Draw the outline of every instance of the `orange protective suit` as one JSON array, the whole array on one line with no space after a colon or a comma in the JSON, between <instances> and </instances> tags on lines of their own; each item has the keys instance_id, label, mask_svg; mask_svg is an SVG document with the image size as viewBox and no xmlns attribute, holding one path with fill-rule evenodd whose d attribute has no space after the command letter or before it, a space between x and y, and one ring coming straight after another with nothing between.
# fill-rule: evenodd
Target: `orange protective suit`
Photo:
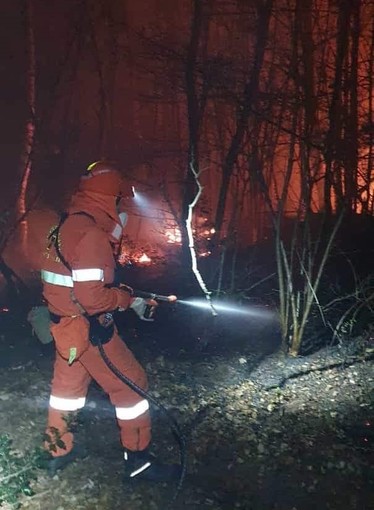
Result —
<instances>
[{"instance_id":1,"label":"orange protective suit","mask_svg":"<svg viewBox=\"0 0 374 510\"><path fill-rule=\"evenodd\" d=\"M151 437L151 428L148 402L123 383L107 368L97 348L89 342L89 324L85 314L93 315L130 307L132 297L124 290L110 287L114 277L115 261L113 255L117 231L123 223L117 212L116 199L118 184L117 177L110 168L107 172L101 168L99 172L90 174L88 178L82 179L79 191L74 195L68 211L69 215L60 228L58 239L58 251L53 243L49 243L44 254L42 270L43 293L54 319L51 329L57 349L49 406L46 447L54 457L68 454L73 448L74 438L69 426L70 416L84 406L89 383L93 378L108 395L115 408L123 447L131 451L139 451L148 447ZM147 378L143 369L126 346L115 328L111 340L103 346L108 357L117 368L140 387L147 390ZM70 269L59 258L60 253Z\"/></svg>"}]
</instances>

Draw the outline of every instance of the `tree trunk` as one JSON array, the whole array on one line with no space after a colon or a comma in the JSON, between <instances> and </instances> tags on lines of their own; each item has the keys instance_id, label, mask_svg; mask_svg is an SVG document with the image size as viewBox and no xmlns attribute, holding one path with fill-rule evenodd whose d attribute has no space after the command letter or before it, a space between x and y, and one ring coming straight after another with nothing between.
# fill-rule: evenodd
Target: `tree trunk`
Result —
<instances>
[{"instance_id":1,"label":"tree trunk","mask_svg":"<svg viewBox=\"0 0 374 510\"><path fill-rule=\"evenodd\" d=\"M189 140L186 176L184 182L181 217L182 251L182 255L185 262L189 261L190 255L188 244L188 238L186 229L184 225L186 218L188 217L189 205L192 201L195 194L196 186L196 182L191 168L191 164L195 171L199 174L199 159L198 148L200 120L199 103L196 79L196 67L202 30L202 2L199 0L193 0L193 11L191 27L191 32L188 50L185 74L188 118Z\"/></svg>"},{"instance_id":2,"label":"tree trunk","mask_svg":"<svg viewBox=\"0 0 374 510\"><path fill-rule=\"evenodd\" d=\"M266 0L265 4L258 8L258 19L256 40L257 42L254 52L254 60L249 79L243 91L243 99L237 114L238 117L234 134L223 165L222 172L222 177L215 218L215 226L217 238L219 238L223 226L226 202L233 170L243 141L244 135L247 129L249 116L258 96L260 75L263 63L268 34L272 8L273 0Z\"/></svg>"},{"instance_id":3,"label":"tree trunk","mask_svg":"<svg viewBox=\"0 0 374 510\"><path fill-rule=\"evenodd\" d=\"M347 114L345 134L344 145L346 151L345 160L345 201L348 211L357 212L357 206L358 167L358 153L359 149L358 142L358 65L359 51L360 29L360 0L351 0L352 4L352 21L350 33L351 35L351 49L350 68L347 79L349 85L348 96Z\"/></svg>"},{"instance_id":4,"label":"tree trunk","mask_svg":"<svg viewBox=\"0 0 374 510\"><path fill-rule=\"evenodd\" d=\"M96 31L93 12L91 10L90 1L86 0L86 7L88 20L89 32L92 45L92 53L94 60L98 81L99 108L97 113L98 119L98 148L97 159L101 159L107 157L105 153L106 145L107 122L108 118L108 102L105 83L104 68L100 52L99 43Z\"/></svg>"},{"instance_id":5,"label":"tree trunk","mask_svg":"<svg viewBox=\"0 0 374 510\"><path fill-rule=\"evenodd\" d=\"M297 0L296 11L297 34L300 40L302 51L302 58L303 74L301 79L304 96L305 122L305 131L304 135L307 142L313 134L316 123L316 112L317 106L315 89L314 68L314 49L312 21L312 0Z\"/></svg>"},{"instance_id":6,"label":"tree trunk","mask_svg":"<svg viewBox=\"0 0 374 510\"><path fill-rule=\"evenodd\" d=\"M333 188L337 199L337 208L342 207L342 202L343 198L341 189L342 185L339 169L340 165L336 163L338 153L341 149L342 131L342 96L344 63L346 59L348 47L351 9L350 4L351 0L342 0L338 13L336 44L335 73L332 88L332 95L329 110L329 128L326 136L325 145L325 154L326 164L324 197L326 214L331 215L332 211L331 192Z\"/></svg>"},{"instance_id":7,"label":"tree trunk","mask_svg":"<svg viewBox=\"0 0 374 510\"><path fill-rule=\"evenodd\" d=\"M368 156L366 178L366 193L365 212L374 215L374 183L373 166L374 157L373 153L374 149L374 129L373 124L374 120L374 16L371 29L371 37L370 54L368 66L368 86L369 90L368 97L368 119L367 124L369 133L367 142L368 144Z\"/></svg>"},{"instance_id":8,"label":"tree trunk","mask_svg":"<svg viewBox=\"0 0 374 510\"><path fill-rule=\"evenodd\" d=\"M35 125L36 103L36 87L35 83L36 73L36 65L35 44L33 20L33 0L25 0L24 7L24 15L26 31L26 42L27 64L26 75L27 101L28 113L26 123L20 166L21 183L17 206L18 219L21 220L20 229L21 240L23 248L26 248L27 242L27 221L25 217L27 210L27 193L29 181L31 173L32 159L32 153L35 141Z\"/></svg>"}]
</instances>

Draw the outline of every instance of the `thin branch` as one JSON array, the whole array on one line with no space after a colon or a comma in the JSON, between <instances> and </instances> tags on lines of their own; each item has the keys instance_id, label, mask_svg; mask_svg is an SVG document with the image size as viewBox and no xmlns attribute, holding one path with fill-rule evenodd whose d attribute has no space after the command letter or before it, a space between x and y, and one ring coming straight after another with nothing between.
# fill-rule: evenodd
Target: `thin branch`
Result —
<instances>
[{"instance_id":1,"label":"thin branch","mask_svg":"<svg viewBox=\"0 0 374 510\"><path fill-rule=\"evenodd\" d=\"M192 224L193 212L194 208L198 202L203 191L203 188L199 180L199 173L195 170L193 162L191 160L190 165L190 170L195 180L198 189L194 198L192 202L188 206L188 213L186 221L186 226L191 257L192 263L192 270L211 308L212 314L213 316L217 316L218 314L214 307L211 297L211 293L208 289L200 272L198 268L197 262L197 258L193 234Z\"/></svg>"},{"instance_id":2,"label":"thin branch","mask_svg":"<svg viewBox=\"0 0 374 510\"><path fill-rule=\"evenodd\" d=\"M11 479L15 477L17 477L26 472L29 471L35 467L36 466L31 465L27 465L29 466L26 466L16 472L10 474L2 477L0 477L0 483L2 483L6 482Z\"/></svg>"}]
</instances>

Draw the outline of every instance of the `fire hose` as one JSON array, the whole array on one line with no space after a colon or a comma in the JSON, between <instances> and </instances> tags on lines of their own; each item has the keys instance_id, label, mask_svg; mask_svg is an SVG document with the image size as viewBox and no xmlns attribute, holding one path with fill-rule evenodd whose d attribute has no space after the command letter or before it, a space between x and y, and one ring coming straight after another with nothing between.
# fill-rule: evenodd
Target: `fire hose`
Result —
<instances>
[{"instance_id":1,"label":"fire hose","mask_svg":"<svg viewBox=\"0 0 374 510\"><path fill-rule=\"evenodd\" d=\"M105 352L102 341L98 340L97 344L101 357L111 372L120 380L140 396L146 399L160 410L167 420L178 444L180 460L180 471L178 483L176 489L170 502L169 507L174 503L178 496L182 487L185 478L187 466L186 459L186 441L183 433L178 423L168 409L155 398L139 386L126 376L114 365ZM167 296L136 290L132 290L132 296L146 299L150 299L161 302L167 302L171 303L177 301L177 297L173 295ZM144 314L146 318L152 317L155 307L149 304Z\"/></svg>"}]
</instances>

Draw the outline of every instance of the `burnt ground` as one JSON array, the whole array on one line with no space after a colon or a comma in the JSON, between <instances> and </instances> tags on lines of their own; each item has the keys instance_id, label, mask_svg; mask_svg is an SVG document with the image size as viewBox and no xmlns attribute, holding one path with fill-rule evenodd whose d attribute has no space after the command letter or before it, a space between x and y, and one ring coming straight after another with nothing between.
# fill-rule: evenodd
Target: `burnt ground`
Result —
<instances>
[{"instance_id":1,"label":"burnt ground","mask_svg":"<svg viewBox=\"0 0 374 510\"><path fill-rule=\"evenodd\" d=\"M369 333L359 342L323 350L304 358L286 359L280 352L276 325L272 321L254 317L223 315L214 320L207 314L177 309L171 313L161 311L154 324L141 324L132 317L122 326L128 343L147 370L152 394L167 407L188 435L188 473L178 498L171 507L175 510L256 510L373 509L373 439L374 397L373 344ZM121 451L113 411L104 394L94 384L90 390L88 406L81 414L78 433L88 450L87 456L50 480L42 469L36 471L37 479L31 482L34 495L19 497L19 508L32 510L166 510L175 488L173 484L150 485L142 483L133 486L123 482L121 476ZM18 453L29 452L40 444L45 424L53 358L42 353L26 322L11 311L0 316L0 432L9 434ZM161 457L170 461L178 459L178 448L162 414L154 408L154 450ZM15 508L3 502L2 509Z\"/></svg>"}]
</instances>

